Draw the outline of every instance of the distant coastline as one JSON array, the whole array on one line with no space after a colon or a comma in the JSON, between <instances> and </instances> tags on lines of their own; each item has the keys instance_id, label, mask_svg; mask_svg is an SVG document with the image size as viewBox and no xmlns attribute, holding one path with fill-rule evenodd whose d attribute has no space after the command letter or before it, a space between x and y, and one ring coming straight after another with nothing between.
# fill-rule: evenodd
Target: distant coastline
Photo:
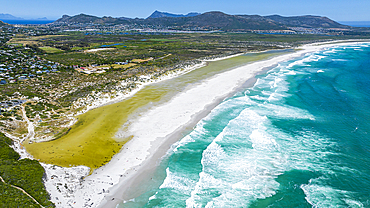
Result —
<instances>
[{"instance_id":1,"label":"distant coastline","mask_svg":"<svg viewBox=\"0 0 370 208\"><path fill-rule=\"evenodd\" d=\"M4 19L0 19L2 21L9 24L27 25L31 24L34 25L46 24L54 22L56 20L47 20L43 19L39 20L38 19L34 20L14 20Z\"/></svg>"},{"instance_id":2,"label":"distant coastline","mask_svg":"<svg viewBox=\"0 0 370 208\"><path fill-rule=\"evenodd\" d=\"M348 25L354 27L370 27L370 21L339 21L339 23L346 25Z\"/></svg>"}]
</instances>

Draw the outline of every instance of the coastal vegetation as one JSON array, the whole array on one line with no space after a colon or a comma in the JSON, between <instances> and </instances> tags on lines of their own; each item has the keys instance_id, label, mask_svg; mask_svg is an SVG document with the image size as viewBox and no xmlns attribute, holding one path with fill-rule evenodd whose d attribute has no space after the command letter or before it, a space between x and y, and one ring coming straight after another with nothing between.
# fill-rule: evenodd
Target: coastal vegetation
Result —
<instances>
[{"instance_id":1,"label":"coastal vegetation","mask_svg":"<svg viewBox=\"0 0 370 208\"><path fill-rule=\"evenodd\" d=\"M0 184L0 207L40 207L39 203L44 207L54 207L54 204L50 201L50 197L43 184L43 179L45 172L42 166L36 160L24 159L19 160L20 155L9 146L14 142L10 139L0 132L0 175L1 179Z\"/></svg>"}]
</instances>

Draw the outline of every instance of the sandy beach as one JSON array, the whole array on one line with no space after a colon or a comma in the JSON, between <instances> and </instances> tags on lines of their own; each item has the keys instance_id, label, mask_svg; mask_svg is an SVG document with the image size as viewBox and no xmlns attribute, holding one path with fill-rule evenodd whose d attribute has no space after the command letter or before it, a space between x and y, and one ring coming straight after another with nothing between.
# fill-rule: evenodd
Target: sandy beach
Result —
<instances>
[{"instance_id":1,"label":"sandy beach","mask_svg":"<svg viewBox=\"0 0 370 208\"><path fill-rule=\"evenodd\" d=\"M226 71L211 77L199 83L189 85L182 91L168 101L145 112L130 122L127 130L121 131L115 135L123 138L133 135L132 139L124 145L123 149L106 165L96 170L90 175L84 178L88 173L88 169L84 167L63 168L50 165L44 165L47 173L46 186L52 198L57 207L114 207L123 201L128 201L142 193L136 188L139 182L148 180L162 158L175 142L182 138L184 133L193 128L196 123L208 114L216 106L226 98L231 96L240 89L253 85L256 75L282 62L325 48L341 45L353 45L357 42L338 42L331 42L306 45L302 46L295 52L252 63ZM57 190L58 183L66 186L65 190Z\"/></svg>"},{"instance_id":2,"label":"sandy beach","mask_svg":"<svg viewBox=\"0 0 370 208\"><path fill-rule=\"evenodd\" d=\"M90 52L96 52L106 50L113 50L116 48L97 48L99 49L94 49L86 50L85 52L89 53Z\"/></svg>"}]
</instances>

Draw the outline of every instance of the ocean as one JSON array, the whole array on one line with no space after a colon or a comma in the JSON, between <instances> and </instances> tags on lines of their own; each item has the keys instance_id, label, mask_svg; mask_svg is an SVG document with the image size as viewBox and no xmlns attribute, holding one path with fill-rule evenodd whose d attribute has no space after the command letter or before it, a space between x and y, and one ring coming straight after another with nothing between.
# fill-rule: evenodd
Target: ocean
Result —
<instances>
[{"instance_id":1,"label":"ocean","mask_svg":"<svg viewBox=\"0 0 370 208\"><path fill-rule=\"evenodd\" d=\"M348 25L354 27L370 27L370 21L342 21L339 23L346 25Z\"/></svg>"},{"instance_id":2,"label":"ocean","mask_svg":"<svg viewBox=\"0 0 370 208\"><path fill-rule=\"evenodd\" d=\"M145 193L138 197L117 206L120 207L293 207L370 207L370 134L370 44L363 44L348 46L339 46L308 54L299 58L282 63L259 76L254 86L240 91L217 106L186 135L169 150L153 178L153 184L149 185Z\"/></svg>"},{"instance_id":3,"label":"ocean","mask_svg":"<svg viewBox=\"0 0 370 208\"><path fill-rule=\"evenodd\" d=\"M46 24L54 22L56 20L13 20L3 19L5 20L0 20L2 21L9 24L18 24L23 25L34 24L32 25Z\"/></svg>"}]
</instances>

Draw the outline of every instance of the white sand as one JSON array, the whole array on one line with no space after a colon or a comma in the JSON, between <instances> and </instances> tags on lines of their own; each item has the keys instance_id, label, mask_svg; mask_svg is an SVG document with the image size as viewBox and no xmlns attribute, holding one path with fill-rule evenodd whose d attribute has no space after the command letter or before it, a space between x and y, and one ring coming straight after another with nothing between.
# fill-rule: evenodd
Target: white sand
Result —
<instances>
[{"instance_id":1,"label":"white sand","mask_svg":"<svg viewBox=\"0 0 370 208\"><path fill-rule=\"evenodd\" d=\"M204 116L211 108L242 86L245 82L249 80L264 69L271 67L281 62L312 52L325 48L340 45L352 45L356 43L341 43L334 44L331 41L331 45L318 45L312 44L301 47L302 50L289 54L276 57L266 60L256 62L230 70L214 76L202 82L195 85L191 85L168 102L160 106L154 108L140 116L137 120L133 121L128 130L127 135L134 135L133 139L128 142L123 148L124 150L119 153L106 165L98 169L91 175L82 180L76 180L87 171L80 167L75 170L70 169L66 172L72 176L65 177L66 168L60 171L54 171L53 174L57 175L61 179L60 183L66 183L68 194L57 194L56 185L59 179L50 179L52 171L48 170L48 177L47 181L55 181L46 183L47 189L51 193L53 202L59 207L98 207L113 207L122 200L130 200L120 193L139 175L147 170L149 161L155 162L151 164L153 166L168 149L163 149L163 145L167 142L175 132L183 131L183 127L193 124L200 115ZM165 152L161 155L155 154L160 150ZM55 197L59 197L57 201Z\"/></svg>"},{"instance_id":2,"label":"white sand","mask_svg":"<svg viewBox=\"0 0 370 208\"><path fill-rule=\"evenodd\" d=\"M103 187L110 187L118 182L118 181L113 182L108 174L96 180L88 177L83 181L80 179L87 176L89 172L89 168L84 166L73 167L69 168L41 163L45 170L46 174L44 181L47 191L50 193L52 202L58 207L96 207L100 201L104 198L99 196L109 193L108 189ZM89 103L84 110L70 116L72 120L68 126L73 125L77 120L73 117L81 114L98 107L118 102L133 95L146 85L162 81L176 77L202 67L206 66L206 61L212 61L213 59L208 60L203 60L201 63L185 67L179 70L171 71L164 75L155 79L152 79L148 76L141 78L147 78L146 81L136 82L137 88L129 92L117 92L113 98L109 93L105 94L99 93L94 95L97 99L91 101L84 98L78 99L82 106L85 103ZM25 158L34 159L23 149L21 149L21 142L16 142L13 148ZM17 137L11 137L16 141L21 141ZM224 57L223 59L234 57L235 55ZM98 170L92 174L96 175ZM90 189L93 187L98 187L94 189ZM122 83L123 85L127 83Z\"/></svg>"},{"instance_id":3,"label":"white sand","mask_svg":"<svg viewBox=\"0 0 370 208\"><path fill-rule=\"evenodd\" d=\"M99 48L97 49L93 49L87 50L84 52L96 52L106 50L113 50L116 48Z\"/></svg>"}]
</instances>

